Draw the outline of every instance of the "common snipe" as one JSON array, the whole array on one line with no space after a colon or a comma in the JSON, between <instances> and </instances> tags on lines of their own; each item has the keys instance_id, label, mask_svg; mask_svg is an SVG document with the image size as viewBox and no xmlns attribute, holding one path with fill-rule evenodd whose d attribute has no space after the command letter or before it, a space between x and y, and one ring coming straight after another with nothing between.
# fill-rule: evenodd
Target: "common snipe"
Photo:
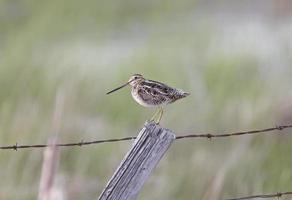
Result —
<instances>
[{"instance_id":1,"label":"common snipe","mask_svg":"<svg viewBox=\"0 0 292 200\"><path fill-rule=\"evenodd\" d=\"M183 98L189 95L189 93L183 91L183 90L170 87L163 83L151 80L149 80L145 79L142 75L138 74L133 74L130 78L128 82L117 88L108 92L107 94L109 94L118 90L128 85L130 85L132 88L131 92L132 96L136 102L143 106L148 107L152 107L157 106L159 107L151 119L151 121L153 121L157 123L159 123L162 117L163 113L163 106L167 104L172 103L179 99ZM155 120L156 115L159 117Z\"/></svg>"}]
</instances>

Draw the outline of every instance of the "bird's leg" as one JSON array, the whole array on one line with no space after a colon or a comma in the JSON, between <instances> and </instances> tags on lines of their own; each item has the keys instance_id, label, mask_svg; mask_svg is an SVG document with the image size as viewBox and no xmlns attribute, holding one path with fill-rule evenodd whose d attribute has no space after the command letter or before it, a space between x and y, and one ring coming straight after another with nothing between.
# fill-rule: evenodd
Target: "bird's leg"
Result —
<instances>
[{"instance_id":1,"label":"bird's leg","mask_svg":"<svg viewBox=\"0 0 292 200\"><path fill-rule=\"evenodd\" d=\"M159 113L158 120L156 122L158 125L160 123L163 113L163 109L160 105L159 109Z\"/></svg>"},{"instance_id":2,"label":"bird's leg","mask_svg":"<svg viewBox=\"0 0 292 200\"><path fill-rule=\"evenodd\" d=\"M156 122L155 119L155 118L160 110L158 109L157 108L154 114L150 120L150 123L152 121Z\"/></svg>"}]
</instances>

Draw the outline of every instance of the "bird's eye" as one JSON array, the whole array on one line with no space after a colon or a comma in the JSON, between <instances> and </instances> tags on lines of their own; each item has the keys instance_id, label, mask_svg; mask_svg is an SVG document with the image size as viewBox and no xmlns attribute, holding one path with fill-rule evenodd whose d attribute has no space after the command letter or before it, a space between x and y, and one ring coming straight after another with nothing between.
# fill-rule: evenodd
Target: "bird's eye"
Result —
<instances>
[{"instance_id":1,"label":"bird's eye","mask_svg":"<svg viewBox=\"0 0 292 200\"><path fill-rule=\"evenodd\" d=\"M137 79L139 77L134 77L134 79Z\"/></svg>"}]
</instances>

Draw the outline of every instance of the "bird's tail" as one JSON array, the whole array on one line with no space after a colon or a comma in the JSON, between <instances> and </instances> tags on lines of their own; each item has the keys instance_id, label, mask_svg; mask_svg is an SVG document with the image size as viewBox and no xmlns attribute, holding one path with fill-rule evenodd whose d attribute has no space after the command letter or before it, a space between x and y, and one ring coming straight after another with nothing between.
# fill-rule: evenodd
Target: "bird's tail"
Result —
<instances>
[{"instance_id":1,"label":"bird's tail","mask_svg":"<svg viewBox=\"0 0 292 200\"><path fill-rule=\"evenodd\" d=\"M183 92L181 95L183 96L181 97L185 97L190 95L190 93L188 92Z\"/></svg>"},{"instance_id":2,"label":"bird's tail","mask_svg":"<svg viewBox=\"0 0 292 200\"><path fill-rule=\"evenodd\" d=\"M190 93L184 91L179 89L180 90L177 90L175 95L177 98L178 99L183 98L190 95Z\"/></svg>"}]
</instances>

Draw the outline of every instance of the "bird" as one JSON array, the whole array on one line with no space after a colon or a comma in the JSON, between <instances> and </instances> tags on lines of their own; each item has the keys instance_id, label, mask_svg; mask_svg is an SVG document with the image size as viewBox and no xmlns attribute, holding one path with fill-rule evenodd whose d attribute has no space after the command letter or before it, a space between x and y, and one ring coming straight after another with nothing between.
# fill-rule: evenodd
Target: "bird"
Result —
<instances>
[{"instance_id":1,"label":"bird","mask_svg":"<svg viewBox=\"0 0 292 200\"><path fill-rule=\"evenodd\" d=\"M157 81L145 79L141 74L133 74L126 83L106 93L106 94L110 94L127 86L131 86L131 94L134 100L139 104L145 107L158 107L158 108L153 116L150 120L158 124L160 123L163 113L163 106L172 103L191 94L182 90L171 87L163 83Z\"/></svg>"}]
</instances>

